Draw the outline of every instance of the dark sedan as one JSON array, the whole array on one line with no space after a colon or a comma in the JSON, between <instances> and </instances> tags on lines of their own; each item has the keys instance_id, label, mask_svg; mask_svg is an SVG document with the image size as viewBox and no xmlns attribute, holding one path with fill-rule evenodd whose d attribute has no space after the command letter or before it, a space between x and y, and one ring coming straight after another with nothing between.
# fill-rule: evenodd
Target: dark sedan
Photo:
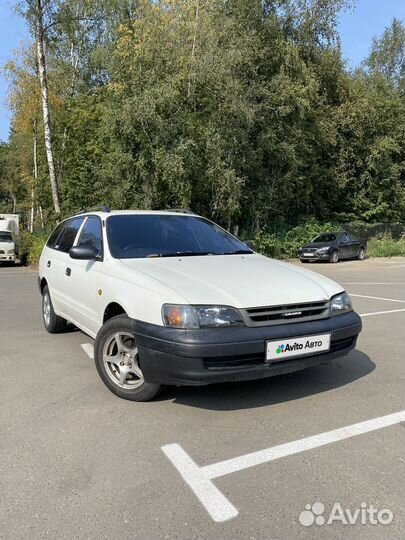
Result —
<instances>
[{"instance_id":1,"label":"dark sedan","mask_svg":"<svg viewBox=\"0 0 405 540\"><path fill-rule=\"evenodd\" d=\"M331 232L321 234L315 238L309 243L300 248L299 255L301 262L306 263L312 261L328 261L332 263L336 263L342 259L352 259L356 258L362 261L365 257L366 251L366 243L360 239L355 237L347 232Z\"/></svg>"}]
</instances>

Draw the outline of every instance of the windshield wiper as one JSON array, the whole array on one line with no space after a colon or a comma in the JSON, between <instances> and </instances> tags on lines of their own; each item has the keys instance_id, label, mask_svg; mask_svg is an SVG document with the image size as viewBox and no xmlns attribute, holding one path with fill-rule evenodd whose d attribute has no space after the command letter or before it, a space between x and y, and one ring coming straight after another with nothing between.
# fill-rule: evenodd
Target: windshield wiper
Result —
<instances>
[{"instance_id":1,"label":"windshield wiper","mask_svg":"<svg viewBox=\"0 0 405 540\"><path fill-rule=\"evenodd\" d=\"M147 255L147 258L151 258L170 257L175 257L180 256L178 257L193 256L203 256L213 254L210 252L205 252L183 251L178 251L176 252L161 253L155 254L151 254Z\"/></svg>"},{"instance_id":2,"label":"windshield wiper","mask_svg":"<svg viewBox=\"0 0 405 540\"><path fill-rule=\"evenodd\" d=\"M251 254L255 253L251 250L239 249L241 250L230 251L232 252L226 252L221 255L227 255L244 254Z\"/></svg>"}]
</instances>

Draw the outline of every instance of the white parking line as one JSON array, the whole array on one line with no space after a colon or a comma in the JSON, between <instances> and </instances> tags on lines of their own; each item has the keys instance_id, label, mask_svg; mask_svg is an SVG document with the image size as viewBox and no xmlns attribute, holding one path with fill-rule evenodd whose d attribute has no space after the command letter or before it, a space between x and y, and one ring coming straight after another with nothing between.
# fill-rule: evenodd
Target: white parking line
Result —
<instances>
[{"instance_id":1,"label":"white parking line","mask_svg":"<svg viewBox=\"0 0 405 540\"><path fill-rule=\"evenodd\" d=\"M405 410L385 416L376 418L316 435L247 454L202 467L198 466L179 444L170 444L162 446L162 450L198 498L214 521L221 522L234 518L238 515L238 511L235 507L219 490L213 483L213 479L220 477L281 458L350 438L359 435L373 431L405 421Z\"/></svg>"},{"instance_id":2,"label":"white parking line","mask_svg":"<svg viewBox=\"0 0 405 540\"><path fill-rule=\"evenodd\" d=\"M405 282L346 282L342 281L341 283L343 284L350 285L405 285Z\"/></svg>"},{"instance_id":3,"label":"white parking line","mask_svg":"<svg viewBox=\"0 0 405 540\"><path fill-rule=\"evenodd\" d=\"M350 296L355 297L370 299L372 299L384 301L388 301L400 303L404 303L405 305L405 300L403 300L388 298L379 297L364 295L349 293Z\"/></svg>"},{"instance_id":4,"label":"white parking line","mask_svg":"<svg viewBox=\"0 0 405 540\"><path fill-rule=\"evenodd\" d=\"M405 308L403 309L389 310L383 311L373 312L362 314L360 314L360 317L366 317L370 316L387 314L394 313L405 312Z\"/></svg>"},{"instance_id":5,"label":"white parking line","mask_svg":"<svg viewBox=\"0 0 405 540\"><path fill-rule=\"evenodd\" d=\"M88 356L90 359L94 359L94 348L93 344L89 343L83 343L85 344L81 344L81 346L84 351Z\"/></svg>"}]
</instances>

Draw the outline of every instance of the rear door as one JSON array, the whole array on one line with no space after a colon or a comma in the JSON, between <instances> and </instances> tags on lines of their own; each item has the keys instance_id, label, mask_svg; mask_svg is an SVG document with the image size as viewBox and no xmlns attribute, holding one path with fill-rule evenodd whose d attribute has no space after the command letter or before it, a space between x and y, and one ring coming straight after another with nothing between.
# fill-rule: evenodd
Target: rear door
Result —
<instances>
[{"instance_id":1,"label":"rear door","mask_svg":"<svg viewBox=\"0 0 405 540\"><path fill-rule=\"evenodd\" d=\"M348 233L343 233L340 237L338 242L339 250L339 257L342 259L350 258L351 256L351 247L349 238L347 234Z\"/></svg>"},{"instance_id":2,"label":"rear door","mask_svg":"<svg viewBox=\"0 0 405 540\"><path fill-rule=\"evenodd\" d=\"M349 237L351 252L351 257L357 257L360 249L360 245L361 243L359 239L350 234L349 233Z\"/></svg>"},{"instance_id":3,"label":"rear door","mask_svg":"<svg viewBox=\"0 0 405 540\"><path fill-rule=\"evenodd\" d=\"M60 299L57 288L57 283L55 269L58 265L56 261L59 258L56 247L58 245L58 241L68 221L62 221L54 230L51 234L41 255L39 263L39 276L46 279L54 308L57 313L59 313L61 308Z\"/></svg>"}]
</instances>

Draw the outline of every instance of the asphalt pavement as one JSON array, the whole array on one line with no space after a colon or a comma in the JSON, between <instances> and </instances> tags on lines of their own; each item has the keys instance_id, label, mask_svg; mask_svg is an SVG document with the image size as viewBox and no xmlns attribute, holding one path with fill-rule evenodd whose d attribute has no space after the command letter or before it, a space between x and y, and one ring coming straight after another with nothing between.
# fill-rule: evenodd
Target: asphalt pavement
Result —
<instances>
[{"instance_id":1,"label":"asphalt pavement","mask_svg":"<svg viewBox=\"0 0 405 540\"><path fill-rule=\"evenodd\" d=\"M363 330L356 349L343 359L296 373L266 380L199 387L167 388L154 402L138 403L121 400L108 391L98 378L91 356L92 339L72 327L66 334L48 335L43 327L35 271L22 267L0 266L0 520L0 539L165 539L354 539L403 539L405 534L405 416L405 258L390 258L305 266L340 282L352 296L356 311L363 316ZM173 462L165 448L176 449Z\"/></svg>"}]
</instances>

